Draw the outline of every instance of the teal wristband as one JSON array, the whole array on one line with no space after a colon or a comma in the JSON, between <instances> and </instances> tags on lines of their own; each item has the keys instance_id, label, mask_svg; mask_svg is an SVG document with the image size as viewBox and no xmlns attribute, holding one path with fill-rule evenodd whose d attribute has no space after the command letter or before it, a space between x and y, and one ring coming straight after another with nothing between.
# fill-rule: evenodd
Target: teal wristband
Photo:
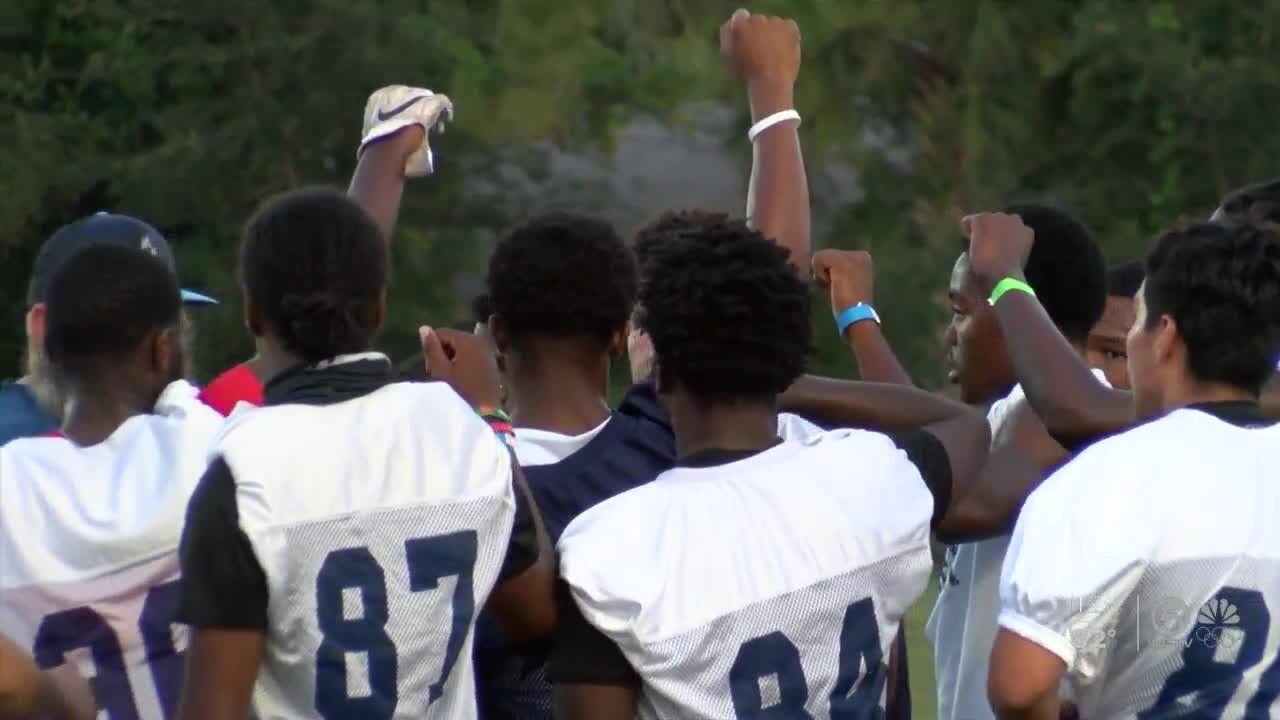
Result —
<instances>
[{"instance_id":1,"label":"teal wristband","mask_svg":"<svg viewBox=\"0 0 1280 720\"><path fill-rule=\"evenodd\" d=\"M1025 293L1033 297L1036 296L1032 287L1024 281L1010 277L1006 277L998 282L994 287L988 300L989 305L994 306L1000 298L1010 291L1016 291Z\"/></svg>"},{"instance_id":2,"label":"teal wristband","mask_svg":"<svg viewBox=\"0 0 1280 720\"><path fill-rule=\"evenodd\" d=\"M880 318L872 306L860 302L837 313L834 317L838 333L841 337L851 325L866 320L872 320L880 325Z\"/></svg>"}]
</instances>

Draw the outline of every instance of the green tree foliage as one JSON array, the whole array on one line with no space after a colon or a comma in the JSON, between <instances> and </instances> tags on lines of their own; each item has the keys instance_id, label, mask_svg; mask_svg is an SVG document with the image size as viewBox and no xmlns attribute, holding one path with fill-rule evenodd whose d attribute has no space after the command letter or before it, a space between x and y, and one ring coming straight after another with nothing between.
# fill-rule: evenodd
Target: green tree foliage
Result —
<instances>
[{"instance_id":1,"label":"green tree foliage","mask_svg":"<svg viewBox=\"0 0 1280 720\"><path fill-rule=\"evenodd\" d=\"M239 319L234 270L238 228L261 197L311 181L344 184L353 165L360 110L370 89L393 82L427 84L455 98L459 120L437 144L443 173L410 189L395 246L396 276L386 343L399 354L412 348L415 324L465 319L459 279L482 268L485 238L539 205L511 193L513 178L548 179L543 150L549 146L606 159L617 130L641 113L680 125L694 100L717 99L744 104L718 62L714 29L735 6L720 0L385 0L373 4L346 0L10 0L0 11L0 234L1 369L17 370L26 275L36 246L56 226L96 209L115 209L148 218L175 240L184 281L229 301L199 315L201 367L207 373L247 355L250 347ZM941 291L959 240L955 220L965 212L1014 198L1047 197L1072 206L1089 222L1114 261L1135 256L1155 231L1180 217L1206 214L1226 189L1276 173L1280 137L1270 129L1280 112L1279 3L1250 0L1057 1L851 2L844 0L762 0L751 10L793 15L805 34L805 61L798 90L807 154L815 178L831 169L855 169L860 195L826 198L815 207L832 231L815 243L871 249L879 269L878 300L891 339L920 381L936 380ZM817 368L845 373L849 361L833 338L823 300L816 314L823 340ZM725 146L746 155L738 127Z\"/></svg>"}]
</instances>

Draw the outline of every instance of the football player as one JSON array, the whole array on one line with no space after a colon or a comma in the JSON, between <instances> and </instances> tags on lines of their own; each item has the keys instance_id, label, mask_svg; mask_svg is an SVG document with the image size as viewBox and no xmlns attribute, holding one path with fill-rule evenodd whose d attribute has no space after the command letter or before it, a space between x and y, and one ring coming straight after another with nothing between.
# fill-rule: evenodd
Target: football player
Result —
<instances>
[{"instance_id":1,"label":"football player","mask_svg":"<svg viewBox=\"0 0 1280 720\"><path fill-rule=\"evenodd\" d=\"M0 448L0 613L0 631L29 650L42 669L69 663L90 680L97 703L111 718L169 718L176 710L187 631L175 625L179 566L177 552L186 505L207 463L208 450L223 418L198 400L196 389L181 379L184 364L180 328L181 296L171 267L139 246L139 235L128 244L96 242L70 255L52 275L45 299L45 353L68 405L59 437L19 438Z\"/></svg>"},{"instance_id":2,"label":"football player","mask_svg":"<svg viewBox=\"0 0 1280 720\"><path fill-rule=\"evenodd\" d=\"M416 107L418 113L365 148L352 186L385 187L390 196L365 192L363 205L384 211L373 214L338 192L311 189L287 194L267 201L247 224L240 252L246 322L255 335L264 384L264 407L231 417L191 503L182 545L182 618L193 627L181 718L243 718L250 705L258 716L382 717L403 716L469 717L476 712L471 653L476 613L491 608L508 636L519 642L543 637L554 623L550 550L506 445L486 417L497 404L496 368L487 342L471 335L423 329L424 351L435 383L399 383L387 357L368 349L385 313L389 225L373 218L395 216L402 173L424 154L425 135L448 103L440 96L409 88L375 95L368 114L384 124Z\"/></svg>"},{"instance_id":3,"label":"football player","mask_svg":"<svg viewBox=\"0 0 1280 720\"><path fill-rule=\"evenodd\" d=\"M1248 224L1196 224L1163 233L1146 259L1144 283L1138 294L1136 319L1126 341L1135 417L1146 424L1091 446L1041 485L1022 508L1000 579L1000 630L991 655L990 700L999 718L1057 718L1059 679L1067 677L1082 717L1268 717L1280 693L1280 626L1273 619L1280 607L1277 585L1280 537L1269 513L1280 501L1273 470L1280 461L1280 436L1258 407L1259 391L1273 370L1280 339L1280 238L1274 227ZM1020 261L1034 244L1033 233L1015 216L988 213L967 219L975 273L987 288L1020 276ZM1041 312L1034 296L1016 289L997 300L996 310L1024 316ZM1206 497L1229 499L1229 504L1206 503Z\"/></svg>"},{"instance_id":4,"label":"football player","mask_svg":"<svg viewBox=\"0 0 1280 720\"><path fill-rule=\"evenodd\" d=\"M686 216L676 232L654 235L641 246L640 322L655 346L654 382L675 427L677 466L651 482L608 499L575 518L561 536L561 618L550 668L559 712L564 718L753 717L764 711L825 717L883 710L887 658L902 615L923 589L931 564L928 541L931 519L946 512L953 479L965 483L985 460L989 436L981 416L970 412L897 439L853 429L814 434L802 442L780 440L775 398L800 374L810 341L809 292L783 250L740 222L702 213Z\"/></svg>"}]
</instances>

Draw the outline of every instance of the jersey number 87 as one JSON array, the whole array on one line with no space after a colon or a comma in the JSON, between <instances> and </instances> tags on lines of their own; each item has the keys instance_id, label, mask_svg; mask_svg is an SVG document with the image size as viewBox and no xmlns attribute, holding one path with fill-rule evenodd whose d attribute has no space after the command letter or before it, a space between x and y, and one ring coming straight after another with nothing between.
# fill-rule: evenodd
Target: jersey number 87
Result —
<instances>
[{"instance_id":1,"label":"jersey number 87","mask_svg":"<svg viewBox=\"0 0 1280 720\"><path fill-rule=\"evenodd\" d=\"M316 654L315 709L324 719L365 718L372 720L392 717L398 704L398 649L386 631L389 615L385 571L365 546L334 551L326 555L316 578L317 619L322 639ZM457 576L451 602L451 621L440 678L428 687L428 705L439 698L462 649L475 614L473 575L477 552L477 533L473 530L408 540L404 544L411 593L437 589L440 579ZM361 697L348 696L346 653L364 653L367 659L369 694ZM343 611L343 592L350 589L359 590L364 614L358 618L346 618Z\"/></svg>"}]
</instances>

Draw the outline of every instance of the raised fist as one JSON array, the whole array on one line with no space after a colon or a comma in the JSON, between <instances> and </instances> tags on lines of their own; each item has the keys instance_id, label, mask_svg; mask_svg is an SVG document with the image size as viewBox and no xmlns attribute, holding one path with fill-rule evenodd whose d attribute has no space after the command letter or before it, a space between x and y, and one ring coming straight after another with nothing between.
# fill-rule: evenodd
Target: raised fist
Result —
<instances>
[{"instance_id":1,"label":"raised fist","mask_svg":"<svg viewBox=\"0 0 1280 720\"><path fill-rule=\"evenodd\" d=\"M720 28L721 54L735 73L748 82L766 79L793 84L798 74L801 56L801 36L797 24L791 20L761 15L754 15L743 9L739 9Z\"/></svg>"},{"instance_id":2,"label":"raised fist","mask_svg":"<svg viewBox=\"0 0 1280 720\"><path fill-rule=\"evenodd\" d=\"M454 111L451 100L446 96L424 88L394 85L379 89L370 96L365 107L361 142L358 153L374 142L386 141L399 143L406 157L405 170L406 177L421 177L435 172L430 144L431 131L443 132L446 123L452 120ZM401 132L415 126L421 128L421 132Z\"/></svg>"},{"instance_id":3,"label":"raised fist","mask_svg":"<svg viewBox=\"0 0 1280 720\"><path fill-rule=\"evenodd\" d=\"M487 338L462 331L445 328L437 329L422 327L419 332L427 372L432 381L446 382L465 400L474 406L494 408L501 407L502 394L500 374L491 342Z\"/></svg>"},{"instance_id":4,"label":"raised fist","mask_svg":"<svg viewBox=\"0 0 1280 720\"><path fill-rule=\"evenodd\" d=\"M1005 213L980 213L965 217L961 223L962 230L969 240L969 260L971 269L977 278L986 285L988 291L997 283L1006 277L1021 278L1034 241L1034 232L1025 225L1019 216Z\"/></svg>"},{"instance_id":5,"label":"raised fist","mask_svg":"<svg viewBox=\"0 0 1280 720\"><path fill-rule=\"evenodd\" d=\"M654 350L650 337L633 324L630 328L627 341L629 363L631 369L632 383L638 383L648 378L652 373Z\"/></svg>"},{"instance_id":6,"label":"raised fist","mask_svg":"<svg viewBox=\"0 0 1280 720\"><path fill-rule=\"evenodd\" d=\"M874 277L872 259L869 252L829 249L816 253L812 259L812 269L814 278L819 286L829 290L833 313L838 313L859 303L872 304Z\"/></svg>"}]
</instances>

